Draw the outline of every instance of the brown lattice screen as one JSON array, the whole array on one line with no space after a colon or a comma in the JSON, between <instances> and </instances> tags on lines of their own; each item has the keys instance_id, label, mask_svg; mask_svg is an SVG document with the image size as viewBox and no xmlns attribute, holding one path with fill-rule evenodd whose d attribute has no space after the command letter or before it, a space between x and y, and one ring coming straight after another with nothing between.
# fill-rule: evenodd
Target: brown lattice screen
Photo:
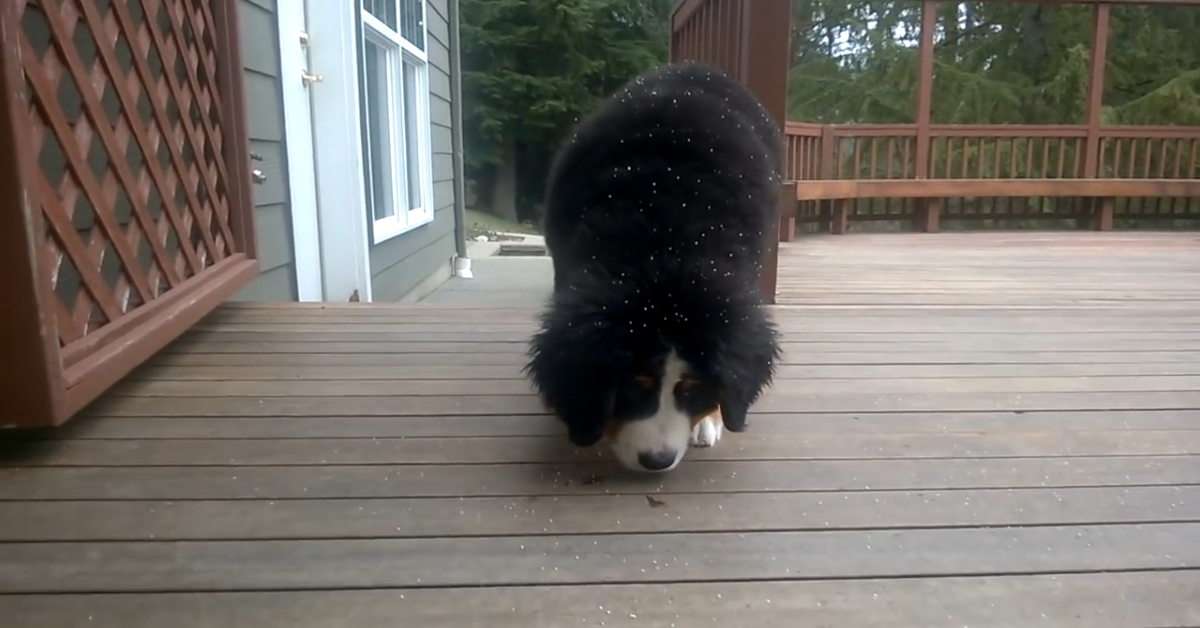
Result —
<instances>
[{"instance_id":1,"label":"brown lattice screen","mask_svg":"<svg viewBox=\"0 0 1200 628\"><path fill-rule=\"evenodd\" d=\"M15 322L0 329L9 367L0 382L0 392L33 411L14 419L18 425L60 424L250 281L257 274L249 165L238 39L237 0L5 0L0 7L0 74L11 98L0 102L0 177L5 208L0 256L11 267L34 270L0 276L17 304L3 316Z\"/></svg>"},{"instance_id":2,"label":"brown lattice screen","mask_svg":"<svg viewBox=\"0 0 1200 628\"><path fill-rule=\"evenodd\" d=\"M209 3L181 0L18 0L22 22L21 57L25 73L32 145L37 151L37 171L29 185L30 195L45 217L44 271L49 273L57 298L53 305L65 362L71 362L71 344L153 300L226 257L233 251L226 167L222 158L223 121L217 85L214 22Z\"/></svg>"}]
</instances>

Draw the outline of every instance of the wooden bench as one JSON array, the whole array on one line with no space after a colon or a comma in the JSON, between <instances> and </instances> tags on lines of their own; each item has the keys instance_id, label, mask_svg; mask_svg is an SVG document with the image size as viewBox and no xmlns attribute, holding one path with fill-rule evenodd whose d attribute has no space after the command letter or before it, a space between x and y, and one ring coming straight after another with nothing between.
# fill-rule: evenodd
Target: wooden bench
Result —
<instances>
[{"instance_id":1,"label":"wooden bench","mask_svg":"<svg viewBox=\"0 0 1200 628\"><path fill-rule=\"evenodd\" d=\"M790 198L793 186L796 200L781 209L780 235L783 241L790 241L793 236L799 201L821 200L833 202L830 231L836 234L845 233L848 225L850 201L862 198L885 198L918 199L920 204L916 220L918 231L937 232L943 199L963 197L1051 197L1092 199L1093 203L1089 218L1091 229L1111 230L1113 217L1113 198L1118 197L1200 197L1200 180L1194 179L947 179L897 180L819 180L786 182L784 195Z\"/></svg>"}]
</instances>

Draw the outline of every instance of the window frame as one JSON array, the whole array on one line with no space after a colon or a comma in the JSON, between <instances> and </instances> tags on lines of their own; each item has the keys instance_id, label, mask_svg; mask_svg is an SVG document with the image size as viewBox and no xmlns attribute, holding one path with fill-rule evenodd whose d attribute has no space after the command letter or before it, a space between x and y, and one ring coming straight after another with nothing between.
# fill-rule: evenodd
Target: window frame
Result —
<instances>
[{"instance_id":1,"label":"window frame","mask_svg":"<svg viewBox=\"0 0 1200 628\"><path fill-rule=\"evenodd\" d=\"M371 228L371 242L379 244L434 221L432 162L433 158L429 96L429 76L428 53L401 35L399 23L394 29L363 7L358 11L361 30L360 44L359 97L363 101L360 133L363 144L363 177L365 208ZM377 219L375 212L372 154L368 118L373 112L368 101L367 81L372 80L367 72L366 55L375 53L368 47L376 47L384 53L383 77L376 78L384 83L386 133L384 139L384 170L389 179L384 186L383 203L391 208L389 215ZM418 159L417 180L421 186L419 207L409 207L408 178L408 164L413 155ZM415 68L415 108L406 107L404 69L406 64ZM419 24L423 41L428 48L428 0L417 0L421 11ZM415 116L416 137L408 137L408 114ZM396 15L401 15L400 4L408 0L386 0L395 3Z\"/></svg>"}]
</instances>

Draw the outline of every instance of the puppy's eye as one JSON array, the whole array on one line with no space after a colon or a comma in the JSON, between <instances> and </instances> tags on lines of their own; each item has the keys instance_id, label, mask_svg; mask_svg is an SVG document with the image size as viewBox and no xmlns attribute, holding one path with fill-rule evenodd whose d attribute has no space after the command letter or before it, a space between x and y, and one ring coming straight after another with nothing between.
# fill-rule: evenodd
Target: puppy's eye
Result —
<instances>
[{"instance_id":1,"label":"puppy's eye","mask_svg":"<svg viewBox=\"0 0 1200 628\"><path fill-rule=\"evenodd\" d=\"M639 375L633 378L633 385L637 388L643 390L650 390L654 388L656 384L655 380L652 376L646 375Z\"/></svg>"},{"instance_id":2,"label":"puppy's eye","mask_svg":"<svg viewBox=\"0 0 1200 628\"><path fill-rule=\"evenodd\" d=\"M701 385L700 380L689 376L683 376L678 383L678 390L681 392L689 392L698 389Z\"/></svg>"}]
</instances>

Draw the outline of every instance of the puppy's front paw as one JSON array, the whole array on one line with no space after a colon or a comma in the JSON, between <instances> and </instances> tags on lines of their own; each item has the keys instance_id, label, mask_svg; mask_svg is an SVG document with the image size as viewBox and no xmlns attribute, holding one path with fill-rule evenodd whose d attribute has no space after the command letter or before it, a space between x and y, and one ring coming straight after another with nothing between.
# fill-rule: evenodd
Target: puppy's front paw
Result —
<instances>
[{"instance_id":1,"label":"puppy's front paw","mask_svg":"<svg viewBox=\"0 0 1200 628\"><path fill-rule=\"evenodd\" d=\"M716 444L721 438L724 428L719 417L715 418L711 416L703 419L694 426L689 441L691 446L700 447L710 447Z\"/></svg>"}]
</instances>

